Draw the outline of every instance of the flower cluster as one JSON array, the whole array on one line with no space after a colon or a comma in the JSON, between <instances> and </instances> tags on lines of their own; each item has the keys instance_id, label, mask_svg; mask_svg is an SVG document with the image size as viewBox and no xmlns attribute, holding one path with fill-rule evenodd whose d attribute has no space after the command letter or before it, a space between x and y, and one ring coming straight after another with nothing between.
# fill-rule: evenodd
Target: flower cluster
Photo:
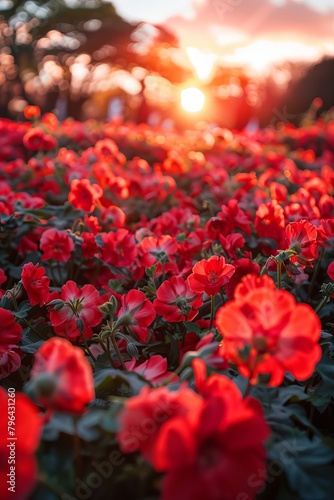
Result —
<instances>
[{"instance_id":1,"label":"flower cluster","mask_svg":"<svg viewBox=\"0 0 334 500\"><path fill-rule=\"evenodd\" d=\"M299 129L288 125L252 133L200 128L182 133L161 131L142 124L60 121L52 114L42 115L35 106L25 109L25 124L1 119L0 194L0 377L3 387L17 390L17 457L18 498L43 498L50 495L98 498L141 498L231 500L282 498L330 498L332 494L333 460L334 359L333 318L334 278L334 122L322 120ZM5 442L6 422L1 411L0 475L4 479L8 471ZM0 390L1 405L7 405L7 395Z\"/></svg>"}]
</instances>

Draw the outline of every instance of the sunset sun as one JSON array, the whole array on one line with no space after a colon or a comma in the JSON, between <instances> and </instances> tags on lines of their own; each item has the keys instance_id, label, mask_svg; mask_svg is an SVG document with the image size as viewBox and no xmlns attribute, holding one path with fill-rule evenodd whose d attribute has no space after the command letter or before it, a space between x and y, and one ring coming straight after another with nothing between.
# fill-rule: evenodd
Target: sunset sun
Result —
<instances>
[{"instance_id":1,"label":"sunset sun","mask_svg":"<svg viewBox=\"0 0 334 500\"><path fill-rule=\"evenodd\" d=\"M202 110L204 106L205 102L205 96L202 91L195 87L188 87L190 88L183 89L181 93L181 103L182 107L185 111L192 112L198 112Z\"/></svg>"}]
</instances>

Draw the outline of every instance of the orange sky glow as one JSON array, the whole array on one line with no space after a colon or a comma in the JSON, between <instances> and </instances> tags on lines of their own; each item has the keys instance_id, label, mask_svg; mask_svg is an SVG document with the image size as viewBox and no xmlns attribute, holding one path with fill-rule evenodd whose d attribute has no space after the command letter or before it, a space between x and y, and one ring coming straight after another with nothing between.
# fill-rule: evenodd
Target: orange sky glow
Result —
<instances>
[{"instance_id":1,"label":"orange sky glow","mask_svg":"<svg viewBox=\"0 0 334 500\"><path fill-rule=\"evenodd\" d=\"M325 55L334 56L334 0L171 0L165 4L149 0L138 2L131 0L114 0L114 4L119 12L131 21L144 21L162 24L178 36L183 53L195 68L200 79L205 80L211 72L215 64L244 67L254 73L264 73L274 64L279 64L287 60L293 62L315 62Z\"/></svg>"}]
</instances>

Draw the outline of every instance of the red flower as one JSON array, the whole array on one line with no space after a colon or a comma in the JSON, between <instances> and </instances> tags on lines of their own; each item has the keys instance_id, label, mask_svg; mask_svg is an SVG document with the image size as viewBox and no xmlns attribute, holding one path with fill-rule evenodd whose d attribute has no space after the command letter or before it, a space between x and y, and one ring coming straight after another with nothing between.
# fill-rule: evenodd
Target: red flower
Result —
<instances>
[{"instance_id":1,"label":"red flower","mask_svg":"<svg viewBox=\"0 0 334 500\"><path fill-rule=\"evenodd\" d=\"M334 261L329 264L327 269L327 273L331 280L334 281Z\"/></svg>"},{"instance_id":2,"label":"red flower","mask_svg":"<svg viewBox=\"0 0 334 500\"><path fill-rule=\"evenodd\" d=\"M232 199L228 201L227 205L222 205L222 211L217 214L217 217L212 217L208 222L206 226L208 234L211 239L219 239L219 236L226 236L230 233L232 233L237 227L246 233L244 234L250 234L251 230L250 220L243 210L239 207L237 199Z\"/></svg>"},{"instance_id":3,"label":"red flower","mask_svg":"<svg viewBox=\"0 0 334 500\"><path fill-rule=\"evenodd\" d=\"M284 210L275 199L269 202L259 206L256 212L256 216L254 225L259 237L260 238L271 239L278 245L274 248L280 248L284 241L284 229L285 227ZM268 244L261 244L261 249L265 255L270 255L272 252L272 245Z\"/></svg>"},{"instance_id":4,"label":"red flower","mask_svg":"<svg viewBox=\"0 0 334 500\"><path fill-rule=\"evenodd\" d=\"M75 179L71 181L70 190L68 197L68 200L75 208L80 209L86 212L91 212L95 209L96 203L101 197L103 194L103 189L97 184L93 184L87 179Z\"/></svg>"},{"instance_id":5,"label":"red flower","mask_svg":"<svg viewBox=\"0 0 334 500\"><path fill-rule=\"evenodd\" d=\"M318 228L317 229L317 240L319 245L326 247L330 247L331 245L331 239L334 238L334 219L322 219Z\"/></svg>"},{"instance_id":6,"label":"red flower","mask_svg":"<svg viewBox=\"0 0 334 500\"><path fill-rule=\"evenodd\" d=\"M45 274L45 267L39 267L39 264L34 265L33 263L29 262L23 266L22 271L21 277L22 283L27 293L29 302L33 306L38 305L42 306L47 302L50 293L49 286L50 280Z\"/></svg>"},{"instance_id":7,"label":"red flower","mask_svg":"<svg viewBox=\"0 0 334 500\"><path fill-rule=\"evenodd\" d=\"M99 249L96 242L94 234L93 234L89 232L84 232L80 235L83 240L81 247L83 256L85 259L92 259L99 251Z\"/></svg>"},{"instance_id":8,"label":"red flower","mask_svg":"<svg viewBox=\"0 0 334 500\"><path fill-rule=\"evenodd\" d=\"M167 370L168 365L167 360L160 355L152 355L149 359L142 363L136 366L136 362L135 358L125 363L127 370L135 372L139 374L147 380L154 384L160 384L174 374L173 372ZM172 381L177 381L179 376L175 375Z\"/></svg>"},{"instance_id":9,"label":"red flower","mask_svg":"<svg viewBox=\"0 0 334 500\"><path fill-rule=\"evenodd\" d=\"M189 389L181 386L178 391L172 392L165 387L154 389L144 387L138 396L131 397L126 402L123 409L119 415L119 430L117 437L121 450L125 453L130 453L139 450L143 456L149 463L153 462L159 432L168 420L183 416L190 412L190 419L195 418L202 403L201 397Z\"/></svg>"},{"instance_id":10,"label":"red flower","mask_svg":"<svg viewBox=\"0 0 334 500\"><path fill-rule=\"evenodd\" d=\"M289 223L286 229L286 235L287 247L296 254L290 258L292 262L298 262L303 267L313 267L312 263L318 257L317 240L317 227L306 220L300 220L302 221Z\"/></svg>"},{"instance_id":11,"label":"red flower","mask_svg":"<svg viewBox=\"0 0 334 500\"><path fill-rule=\"evenodd\" d=\"M38 446L41 433L42 421L36 408L26 395L16 392L15 395L15 406L11 405L7 394L4 389L0 388L0 406L2 410L0 413L0 482L2 486L1 497L4 500L24 500L31 494L37 480L37 465L34 454ZM8 432L8 422L11 415L15 417L14 423L15 433L15 441L7 440ZM8 459L11 450L10 445L15 442L15 464L9 463ZM14 471L14 484L8 483L11 479L10 473ZM15 493L9 489L13 485Z\"/></svg>"},{"instance_id":12,"label":"red flower","mask_svg":"<svg viewBox=\"0 0 334 500\"><path fill-rule=\"evenodd\" d=\"M148 326L152 323L156 316L156 313L152 303L148 300L143 292L136 290L130 290L129 292L121 297L121 307L118 313L118 323L121 325L125 325L133 331L141 342L146 342L148 335Z\"/></svg>"},{"instance_id":13,"label":"red flower","mask_svg":"<svg viewBox=\"0 0 334 500\"><path fill-rule=\"evenodd\" d=\"M140 246L142 254L141 262L142 266L146 267L150 267L160 262L175 262L175 255L177 251L177 242L175 238L168 235L164 235L159 238L152 236L145 237L141 242Z\"/></svg>"},{"instance_id":14,"label":"red flower","mask_svg":"<svg viewBox=\"0 0 334 500\"><path fill-rule=\"evenodd\" d=\"M117 267L126 267L132 264L137 255L137 249L135 245L135 240L133 235L126 229L120 228L116 232L102 233L102 239L103 243L102 252L102 258L106 263L111 264Z\"/></svg>"},{"instance_id":15,"label":"red flower","mask_svg":"<svg viewBox=\"0 0 334 500\"><path fill-rule=\"evenodd\" d=\"M251 398L243 399L232 381L225 377L216 375L207 380L206 396L195 419L188 413L177 418L170 419L162 426L154 449L153 464L157 470L166 473L163 485L162 500L182 500L187 497L193 500L211 499L238 499L241 493L249 499L254 499L265 478L261 477L260 481L253 482L248 479L255 474L258 478L258 470L266 470L266 457L264 442L269 437L269 430L263 417L261 405ZM221 391L209 391L212 378L213 388Z\"/></svg>"},{"instance_id":16,"label":"red flower","mask_svg":"<svg viewBox=\"0 0 334 500\"><path fill-rule=\"evenodd\" d=\"M56 292L50 297L54 300L59 300L64 302L61 308L57 307L50 312L50 320L56 334L65 337L74 342L82 340L82 333L85 338L90 338L93 334L92 327L96 326L101 322L102 314L98 307L101 303L101 299L99 293L93 285L84 285L80 290L77 286L75 282L70 280L66 284L62 286L62 290L60 294ZM80 322L82 325L83 331L81 331Z\"/></svg>"},{"instance_id":17,"label":"red flower","mask_svg":"<svg viewBox=\"0 0 334 500\"><path fill-rule=\"evenodd\" d=\"M4 346L0 345L0 379L6 378L9 374L16 372L20 368L21 364L21 357L22 351L15 345L6 345Z\"/></svg>"},{"instance_id":18,"label":"red flower","mask_svg":"<svg viewBox=\"0 0 334 500\"><path fill-rule=\"evenodd\" d=\"M79 414L85 413L85 405L92 401L95 396L92 369L83 352L80 348L74 346L66 340L61 338L51 338L44 343L35 354L35 361L31 371L30 389L35 396L38 403L48 409Z\"/></svg>"},{"instance_id":19,"label":"red flower","mask_svg":"<svg viewBox=\"0 0 334 500\"><path fill-rule=\"evenodd\" d=\"M19 324L15 322L15 318L13 314L9 311L0 307L0 345L4 345L7 346L11 344L16 344L21 340L22 328Z\"/></svg>"},{"instance_id":20,"label":"red flower","mask_svg":"<svg viewBox=\"0 0 334 500\"><path fill-rule=\"evenodd\" d=\"M29 105L25 107L23 113L25 118L29 120L32 119L36 119L40 117L40 108L37 106L31 105Z\"/></svg>"},{"instance_id":21,"label":"red flower","mask_svg":"<svg viewBox=\"0 0 334 500\"><path fill-rule=\"evenodd\" d=\"M115 227L120 228L124 226L126 220L126 216L124 212L118 207L113 205L111 205L106 208L102 209L101 210L101 219L103 223L110 227Z\"/></svg>"},{"instance_id":22,"label":"red flower","mask_svg":"<svg viewBox=\"0 0 334 500\"><path fill-rule=\"evenodd\" d=\"M26 133L23 138L23 143L26 148L33 151L38 151L43 149L44 147L44 133L41 127L34 127L29 129Z\"/></svg>"},{"instance_id":23,"label":"red flower","mask_svg":"<svg viewBox=\"0 0 334 500\"><path fill-rule=\"evenodd\" d=\"M237 260L232 263L235 267L235 272L225 287L226 293L229 299L233 298L235 288L241 281L242 277L250 273L259 274L260 272L260 266L255 262L254 262L248 258L242 258Z\"/></svg>"},{"instance_id":24,"label":"red flower","mask_svg":"<svg viewBox=\"0 0 334 500\"><path fill-rule=\"evenodd\" d=\"M0 269L0 286L4 283L6 282L7 278L5 273L4 270Z\"/></svg>"},{"instance_id":25,"label":"red flower","mask_svg":"<svg viewBox=\"0 0 334 500\"><path fill-rule=\"evenodd\" d=\"M156 298L153 303L155 311L167 321L174 322L187 321L191 321L198 315L198 309L203 303L200 295L191 291L187 282L181 277L174 276L171 278L163 282L156 292Z\"/></svg>"},{"instance_id":26,"label":"red flower","mask_svg":"<svg viewBox=\"0 0 334 500\"><path fill-rule=\"evenodd\" d=\"M45 134L41 127L34 127L29 129L26 133L23 138L23 143L26 148L32 151L49 150L54 149L57 144L56 138L49 134Z\"/></svg>"},{"instance_id":27,"label":"red flower","mask_svg":"<svg viewBox=\"0 0 334 500\"><path fill-rule=\"evenodd\" d=\"M214 295L220 292L221 288L226 284L235 272L234 266L225 263L225 257L212 256L208 260L204 259L196 263L193 267L193 273L187 278L190 290L197 293L207 293L207 295Z\"/></svg>"},{"instance_id":28,"label":"red flower","mask_svg":"<svg viewBox=\"0 0 334 500\"><path fill-rule=\"evenodd\" d=\"M318 343L321 327L319 318L310 306L303 304L297 304L295 299L289 292L282 290L276 290L273 281L267 275L260 278L256 276L246 276L235 290L235 299L218 310L216 318L216 324L224 339L222 345L222 355L237 365L242 374L251 378L252 383L256 382L258 375L269 376L269 385L276 386L282 382L285 372L289 371L299 380L304 380L311 376L317 363L321 356L321 349Z\"/></svg>"},{"instance_id":29,"label":"red flower","mask_svg":"<svg viewBox=\"0 0 334 500\"><path fill-rule=\"evenodd\" d=\"M66 230L59 230L51 228L43 232L40 241L40 248L43 253L42 259L43 261L51 259L62 262L68 262L70 258L72 250L74 249L74 243Z\"/></svg>"}]
</instances>

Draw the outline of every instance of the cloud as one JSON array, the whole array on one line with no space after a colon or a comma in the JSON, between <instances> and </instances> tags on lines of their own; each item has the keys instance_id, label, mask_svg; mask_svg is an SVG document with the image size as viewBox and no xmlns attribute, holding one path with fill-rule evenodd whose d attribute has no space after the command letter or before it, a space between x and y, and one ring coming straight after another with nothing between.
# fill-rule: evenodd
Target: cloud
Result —
<instances>
[{"instance_id":1,"label":"cloud","mask_svg":"<svg viewBox=\"0 0 334 500\"><path fill-rule=\"evenodd\" d=\"M182 19L191 20L196 17L196 9L202 6L207 0L168 0L168 2L157 2L157 0L112 0L112 2L119 14L127 20L131 22L135 22L144 21L154 23L162 23L166 21L166 19L176 16Z\"/></svg>"},{"instance_id":2,"label":"cloud","mask_svg":"<svg viewBox=\"0 0 334 500\"><path fill-rule=\"evenodd\" d=\"M224 32L227 38L233 33L238 34L239 38L244 38L244 43L260 39L281 40L288 40L313 44L325 43L333 39L334 31L334 18L325 11L321 12L312 8L318 0L207 0L196 5L196 15L187 20L178 16L174 16L166 21L165 25L179 36L183 45L191 45L210 48L224 45ZM331 4L325 1L327 8L331 6L334 14L333 0L330 0Z\"/></svg>"}]
</instances>

